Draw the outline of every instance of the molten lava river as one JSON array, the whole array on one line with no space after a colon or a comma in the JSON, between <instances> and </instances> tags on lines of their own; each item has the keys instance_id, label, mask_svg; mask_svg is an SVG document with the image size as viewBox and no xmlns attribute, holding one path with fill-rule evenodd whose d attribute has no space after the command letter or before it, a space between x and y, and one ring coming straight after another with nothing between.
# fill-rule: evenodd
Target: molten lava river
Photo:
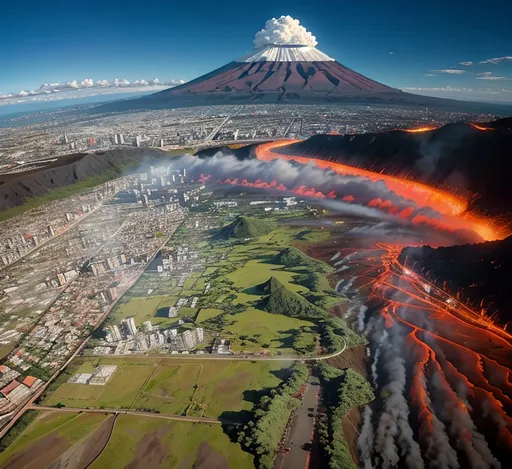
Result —
<instances>
[{"instance_id":1,"label":"molten lava river","mask_svg":"<svg viewBox=\"0 0 512 469\"><path fill-rule=\"evenodd\" d=\"M402 246L377 242L362 242L360 236L345 242L354 247L333 250L332 244L323 255L336 270L337 291L347 296L351 302L346 316L369 341L371 371L376 399L364 409L358 445L360 465L366 468L384 468L403 467L412 469L435 468L446 469L512 468L512 382L511 378L512 336L417 274L404 267L398 260ZM340 174L366 178L371 181L382 181L391 191L421 207L428 207L440 214L435 223L426 224L437 229L453 232L460 229L474 231L483 240L501 239L505 236L491 221L465 213L467 206L465 199L420 183L327 161L277 154L271 150L291 142L274 142L258 146L256 153L259 160L269 161L278 158L317 166ZM386 211L381 200L372 204ZM351 203L355 199L345 195L342 200ZM414 218L409 220L414 225Z\"/></svg>"},{"instance_id":2,"label":"molten lava river","mask_svg":"<svg viewBox=\"0 0 512 469\"><path fill-rule=\"evenodd\" d=\"M377 214L378 221L394 219L398 228L395 233L369 236L362 232L343 232L338 244L328 244L318 256L332 264L338 284L335 289L350 300L347 317L368 340L372 378L376 399L364 409L357 447L361 466L366 468L451 469L512 468L512 382L511 377L512 337L501 328L402 265L398 259L404 245L431 239L427 232L441 233L444 245L502 239L508 234L491 220L467 213L467 202L463 197L410 180L333 162L277 153L275 149L288 145L294 141L262 143L255 149L257 161L230 161L224 165L221 159L198 163L209 175L200 174L199 181L259 188L324 199L326 203L347 207ZM422 234L400 242L398 232L404 226L411 232ZM381 196L368 195L374 188Z\"/></svg>"}]
</instances>

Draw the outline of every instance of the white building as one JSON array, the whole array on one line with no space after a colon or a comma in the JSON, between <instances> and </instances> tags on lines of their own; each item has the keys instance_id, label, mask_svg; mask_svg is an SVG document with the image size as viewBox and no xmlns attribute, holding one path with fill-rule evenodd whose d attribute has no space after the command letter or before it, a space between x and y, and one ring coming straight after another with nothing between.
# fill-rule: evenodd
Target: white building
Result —
<instances>
[{"instance_id":1,"label":"white building","mask_svg":"<svg viewBox=\"0 0 512 469\"><path fill-rule=\"evenodd\" d=\"M111 325L109 326L108 327L108 331L110 334L114 342L115 341L120 341L122 338L121 333L118 326L116 325Z\"/></svg>"}]
</instances>

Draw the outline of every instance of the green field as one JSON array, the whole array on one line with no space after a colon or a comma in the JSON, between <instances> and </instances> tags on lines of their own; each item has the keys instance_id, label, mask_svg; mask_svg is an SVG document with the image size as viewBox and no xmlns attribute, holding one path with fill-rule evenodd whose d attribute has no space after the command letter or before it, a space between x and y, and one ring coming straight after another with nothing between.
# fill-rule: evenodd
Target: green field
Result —
<instances>
[{"instance_id":1,"label":"green field","mask_svg":"<svg viewBox=\"0 0 512 469\"><path fill-rule=\"evenodd\" d=\"M88 385L84 384L64 383L49 397L45 403L47 405L53 406L59 403L63 404L67 407L74 407L78 408L87 407L98 408L102 407L109 408L130 408L141 387L154 371L158 362L141 361L127 362L129 361L110 359L93 360L96 367L98 365L114 364L119 365L114 373L104 386L100 386Z\"/></svg>"},{"instance_id":2,"label":"green field","mask_svg":"<svg viewBox=\"0 0 512 469\"><path fill-rule=\"evenodd\" d=\"M245 311L229 318L235 322L227 327L227 331L235 336L232 342L232 350L257 351L265 348L285 354L292 354L294 351L292 346L293 340L301 328L315 326L312 322L270 313L253 308L250 308ZM314 342L315 334L309 331L305 336L312 342Z\"/></svg>"},{"instance_id":3,"label":"green field","mask_svg":"<svg viewBox=\"0 0 512 469\"><path fill-rule=\"evenodd\" d=\"M133 316L137 326L141 326L143 322L150 321L154 325L160 325L164 327L176 322L176 318L169 318L159 314L159 310L163 308L175 305L178 297L174 296L158 295L159 296L141 297L132 297L127 302L121 303L117 306L110 317L110 321L117 324L125 317ZM184 313L180 310L179 316L188 315L189 311Z\"/></svg>"},{"instance_id":4,"label":"green field","mask_svg":"<svg viewBox=\"0 0 512 469\"><path fill-rule=\"evenodd\" d=\"M51 455L57 457L63 453L75 443L98 427L107 417L105 414L80 414L76 413L53 411L55 412L42 412L14 441L5 451L0 454L0 466L3 466L10 458L25 454L30 454L32 464L37 463L37 458L45 455L40 454L51 444ZM35 446L38 441L41 441L43 448L36 448Z\"/></svg>"},{"instance_id":5,"label":"green field","mask_svg":"<svg viewBox=\"0 0 512 469\"><path fill-rule=\"evenodd\" d=\"M244 289L251 288L266 282L272 275L276 278L288 288L292 291L297 292L308 292L307 288L293 283L293 277L297 273L282 270L282 266L266 262L264 259L256 259L248 261L240 268L231 273L226 276L228 280L233 281L236 287Z\"/></svg>"},{"instance_id":6,"label":"green field","mask_svg":"<svg viewBox=\"0 0 512 469\"><path fill-rule=\"evenodd\" d=\"M78 369L86 373L92 366L112 364L119 365L114 374L104 386L64 383L48 397L44 404L54 406L60 403L67 407L82 408L97 408L144 409L169 414L203 415L209 417L219 417L224 412L239 412L252 410L253 402L244 392L248 390L255 392L277 386L281 381L280 376L286 373L287 363L274 361L264 362L235 361L229 360L146 359L103 358L92 360L78 359L83 362Z\"/></svg>"},{"instance_id":7,"label":"green field","mask_svg":"<svg viewBox=\"0 0 512 469\"><path fill-rule=\"evenodd\" d=\"M250 469L254 468L252 455L243 452L239 444L231 442L228 436L224 434L221 425L196 424L186 422L166 421L161 419L124 415L120 415L117 420L111 437L107 446L101 455L89 468L94 469L122 469L128 467L145 467L175 469L185 469L193 467L219 467L233 469ZM199 466L200 461L204 464Z\"/></svg>"},{"instance_id":8,"label":"green field","mask_svg":"<svg viewBox=\"0 0 512 469\"><path fill-rule=\"evenodd\" d=\"M204 308L199 311L199 312L196 319L196 323L200 323L212 318L213 318L224 312L220 309L208 308Z\"/></svg>"}]
</instances>

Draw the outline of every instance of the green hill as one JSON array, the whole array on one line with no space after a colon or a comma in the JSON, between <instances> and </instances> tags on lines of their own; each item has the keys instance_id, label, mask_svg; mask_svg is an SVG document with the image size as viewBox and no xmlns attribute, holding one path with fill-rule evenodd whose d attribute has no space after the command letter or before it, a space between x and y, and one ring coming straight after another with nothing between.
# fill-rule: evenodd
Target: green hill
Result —
<instances>
[{"instance_id":1,"label":"green hill","mask_svg":"<svg viewBox=\"0 0 512 469\"><path fill-rule=\"evenodd\" d=\"M289 268L292 267L304 267L317 272L328 272L332 270L330 266L324 262L313 259L298 249L293 247L288 247L275 256L273 261L274 263L283 265Z\"/></svg>"},{"instance_id":2,"label":"green hill","mask_svg":"<svg viewBox=\"0 0 512 469\"><path fill-rule=\"evenodd\" d=\"M268 234L276 228L273 223L251 217L242 216L238 216L234 221L220 230L220 234L222 237L227 239L232 238L237 238L241 239L246 238L254 238Z\"/></svg>"},{"instance_id":3,"label":"green hill","mask_svg":"<svg viewBox=\"0 0 512 469\"><path fill-rule=\"evenodd\" d=\"M300 295L289 290L275 278L271 277L268 281L261 285L260 288L268 296L261 300L258 306L263 309L271 313L300 318L325 317L326 313L324 310L312 304Z\"/></svg>"}]
</instances>

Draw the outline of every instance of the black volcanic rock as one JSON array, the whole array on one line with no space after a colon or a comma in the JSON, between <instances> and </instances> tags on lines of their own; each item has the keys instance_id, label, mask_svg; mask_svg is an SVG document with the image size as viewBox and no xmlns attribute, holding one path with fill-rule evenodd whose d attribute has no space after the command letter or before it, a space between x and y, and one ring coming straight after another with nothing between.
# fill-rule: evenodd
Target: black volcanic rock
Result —
<instances>
[{"instance_id":1,"label":"black volcanic rock","mask_svg":"<svg viewBox=\"0 0 512 469\"><path fill-rule=\"evenodd\" d=\"M512 172L512 132L509 131L510 119L504 119L488 124L478 124L484 128L493 128L497 130L479 130L469 123L454 123L431 131L415 133L397 130L383 132L351 135L317 135L298 143L276 149L277 153L329 160L389 174L397 174L442 187L450 188L470 197L470 208L493 215L510 213L512 205L512 193L510 179Z\"/></svg>"},{"instance_id":2,"label":"black volcanic rock","mask_svg":"<svg viewBox=\"0 0 512 469\"><path fill-rule=\"evenodd\" d=\"M503 326L512 320L512 290L509 283L512 278L512 235L503 240L470 245L434 248L428 247L410 247L403 250L400 255L400 262L424 276L438 286L453 294L457 294L461 301L467 303L478 312L483 308L488 315L493 315Z\"/></svg>"}]
</instances>

